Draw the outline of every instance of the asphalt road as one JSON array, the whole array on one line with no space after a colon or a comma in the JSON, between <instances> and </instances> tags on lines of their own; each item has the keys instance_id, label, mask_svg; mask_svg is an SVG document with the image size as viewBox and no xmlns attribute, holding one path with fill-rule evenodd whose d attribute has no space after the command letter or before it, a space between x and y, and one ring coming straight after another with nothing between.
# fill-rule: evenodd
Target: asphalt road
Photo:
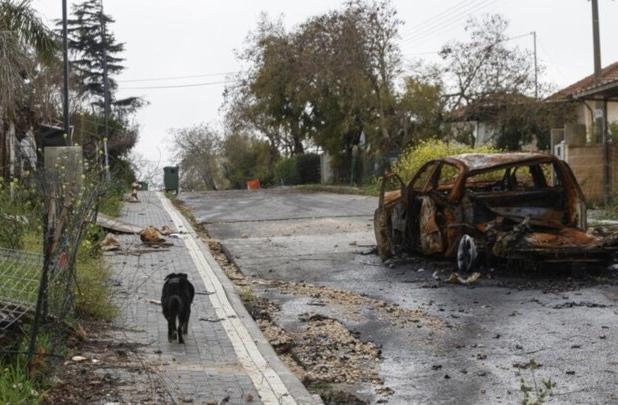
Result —
<instances>
[{"instance_id":1,"label":"asphalt road","mask_svg":"<svg viewBox=\"0 0 618 405\"><path fill-rule=\"evenodd\" d=\"M403 326L396 325L368 307L359 314L350 314L338 305L312 306L309 297L278 294L266 289L261 294L282 305L277 321L284 329L300 328L299 314L321 313L339 320L351 330L360 332L361 339L377 343L382 347L381 376L394 393L388 396L380 395L370 383L345 388L359 397L374 402L385 400L392 404L426 403L473 404L520 403L523 398L521 384L542 386L549 378L555 385L547 403L618 403L618 270L553 270L514 274L505 270L485 271L480 281L468 287L443 282L454 268L450 262L414 257L387 267L376 256L363 254L374 244L372 217L378 199L363 196L300 192L288 190L261 190L196 193L184 193L179 197L188 204L198 221L204 223L211 237L219 239L230 251L243 273L266 279L301 281L355 292L409 309L422 311L433 321ZM536 371L521 367L532 360L541 365Z\"/></svg>"}]
</instances>

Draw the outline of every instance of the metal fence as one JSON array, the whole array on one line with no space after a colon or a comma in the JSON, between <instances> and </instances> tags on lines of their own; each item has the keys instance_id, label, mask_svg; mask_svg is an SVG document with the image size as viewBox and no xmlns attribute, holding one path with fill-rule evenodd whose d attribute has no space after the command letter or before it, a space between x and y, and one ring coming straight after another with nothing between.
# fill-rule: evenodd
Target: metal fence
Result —
<instances>
[{"instance_id":1,"label":"metal fence","mask_svg":"<svg viewBox=\"0 0 618 405\"><path fill-rule=\"evenodd\" d=\"M0 337L8 329L23 318L27 314L33 312L36 306L38 290L43 262L43 255L8 249L0 248Z\"/></svg>"},{"instance_id":2,"label":"metal fence","mask_svg":"<svg viewBox=\"0 0 618 405\"><path fill-rule=\"evenodd\" d=\"M45 345L44 354L61 358L74 315L76 292L76 258L87 224L94 223L97 203L107 183L100 181L99 173L82 174L81 149L71 148L56 148L52 151L46 151L46 168L39 171L32 181L37 190L41 203L32 217L33 223L40 221L43 229L43 245L42 254L38 254L0 248L0 352L10 353L24 351L24 334L29 341L27 352L30 361L39 353L38 348L42 341Z\"/></svg>"}]
</instances>

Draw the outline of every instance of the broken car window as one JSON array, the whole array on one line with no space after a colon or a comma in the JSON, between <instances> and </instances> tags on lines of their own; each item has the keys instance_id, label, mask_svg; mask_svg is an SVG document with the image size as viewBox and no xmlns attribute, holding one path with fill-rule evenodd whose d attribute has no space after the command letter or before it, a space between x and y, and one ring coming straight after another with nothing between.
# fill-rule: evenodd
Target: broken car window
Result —
<instances>
[{"instance_id":1,"label":"broken car window","mask_svg":"<svg viewBox=\"0 0 618 405\"><path fill-rule=\"evenodd\" d=\"M433 162L426 165L422 168L420 170L417 174L410 187L415 191L419 192L426 191L427 185L430 178L434 171L434 169L437 163Z\"/></svg>"}]
</instances>

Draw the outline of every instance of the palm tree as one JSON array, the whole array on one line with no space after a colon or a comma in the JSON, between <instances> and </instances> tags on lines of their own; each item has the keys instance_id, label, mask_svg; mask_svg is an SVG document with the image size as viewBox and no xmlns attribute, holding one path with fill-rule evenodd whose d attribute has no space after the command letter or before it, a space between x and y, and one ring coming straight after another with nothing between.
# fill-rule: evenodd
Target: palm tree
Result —
<instances>
[{"instance_id":1,"label":"palm tree","mask_svg":"<svg viewBox=\"0 0 618 405\"><path fill-rule=\"evenodd\" d=\"M15 135L15 116L19 100L25 95L25 85L31 80L35 67L40 63L50 63L54 58L58 46L53 31L46 26L31 5L31 0L0 0L0 158L1 172L6 175L7 163L11 165L9 172L13 175L14 153L16 140Z\"/></svg>"}]
</instances>

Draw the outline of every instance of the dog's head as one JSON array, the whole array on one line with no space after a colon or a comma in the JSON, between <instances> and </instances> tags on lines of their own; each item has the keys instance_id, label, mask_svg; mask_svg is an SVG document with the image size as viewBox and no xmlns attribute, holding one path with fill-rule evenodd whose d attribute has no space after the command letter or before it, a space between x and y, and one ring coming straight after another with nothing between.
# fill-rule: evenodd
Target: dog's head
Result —
<instances>
[{"instance_id":1,"label":"dog's head","mask_svg":"<svg viewBox=\"0 0 618 405\"><path fill-rule=\"evenodd\" d=\"M167 281L175 278L182 279L188 279L188 277L186 273L171 273L167 275L164 280Z\"/></svg>"}]
</instances>

